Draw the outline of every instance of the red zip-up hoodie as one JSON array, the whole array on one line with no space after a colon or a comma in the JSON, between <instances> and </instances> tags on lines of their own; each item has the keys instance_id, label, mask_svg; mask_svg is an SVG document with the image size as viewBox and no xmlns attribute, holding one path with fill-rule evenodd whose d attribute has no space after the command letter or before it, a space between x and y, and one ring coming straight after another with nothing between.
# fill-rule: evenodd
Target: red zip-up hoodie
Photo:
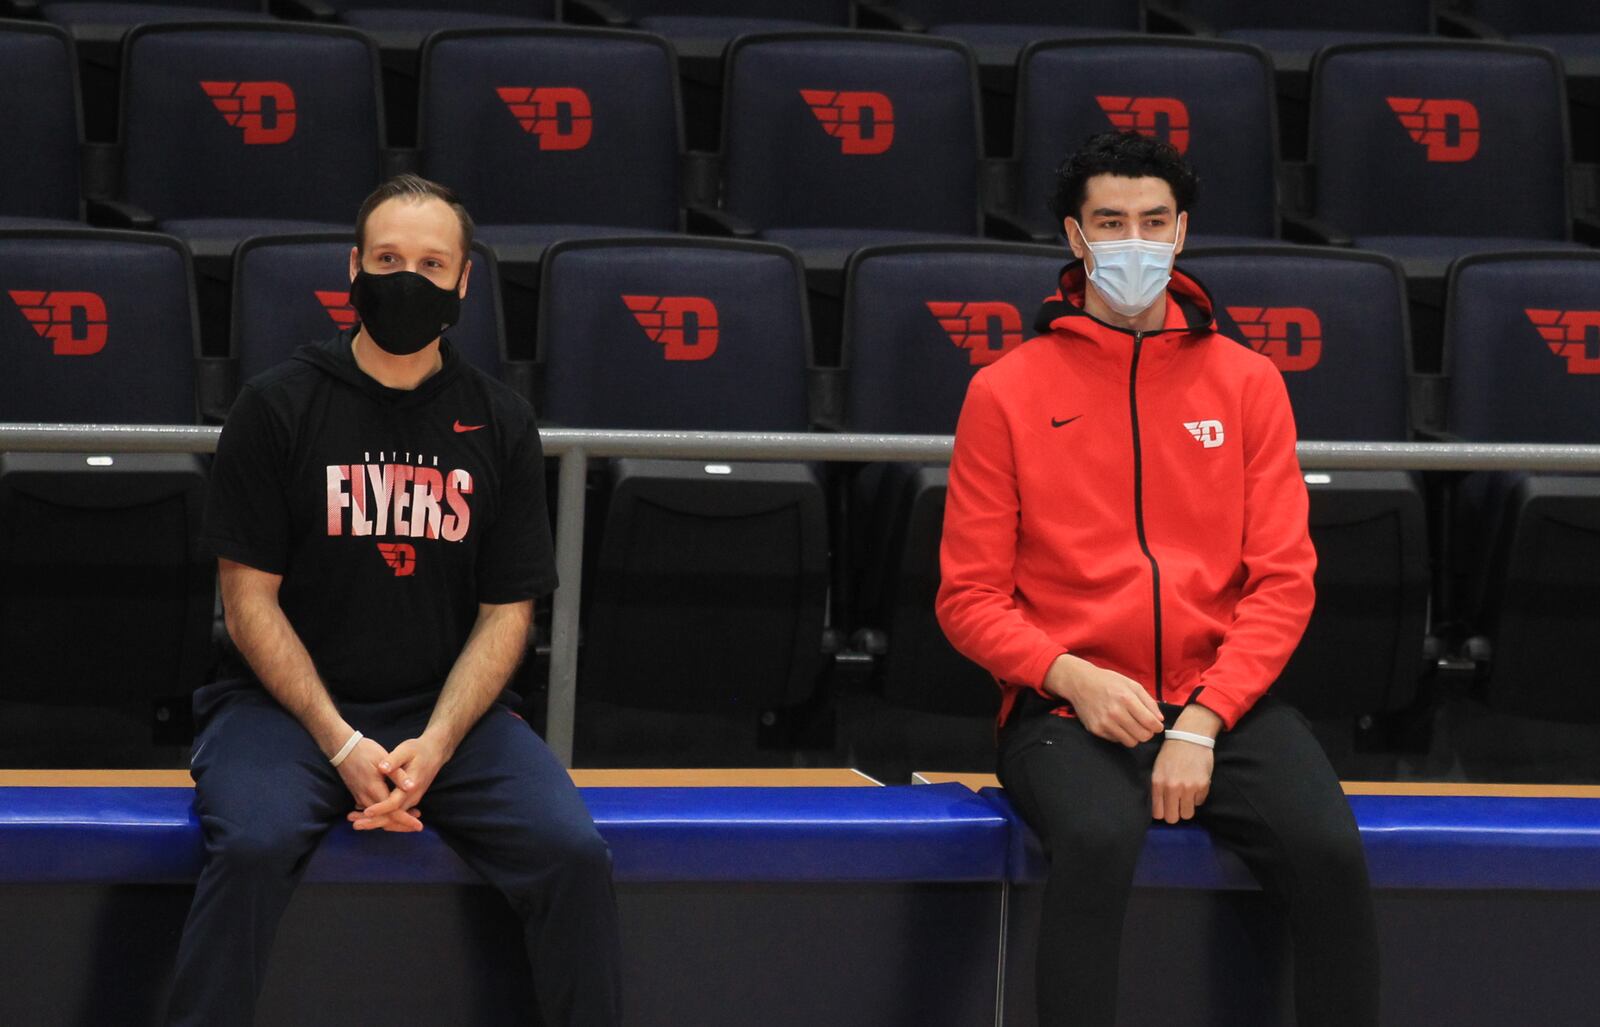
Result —
<instances>
[{"instance_id":1,"label":"red zip-up hoodie","mask_svg":"<svg viewBox=\"0 0 1600 1027\"><path fill-rule=\"evenodd\" d=\"M1209 295L1195 279L1174 270L1163 329L1139 333L1105 324L1083 311L1084 269L1080 261L1065 268L1059 293L1040 311L1037 336L973 376L958 423L945 510L937 618L954 647L995 675L1003 691L1000 720L1003 724L1023 687L1041 690L1046 670L1065 651L1140 682L1159 702L1201 702L1232 727L1276 679L1302 634L1313 605L1314 552L1307 530L1307 494L1295 453L1296 432L1282 376L1269 359L1217 333Z\"/></svg>"}]
</instances>

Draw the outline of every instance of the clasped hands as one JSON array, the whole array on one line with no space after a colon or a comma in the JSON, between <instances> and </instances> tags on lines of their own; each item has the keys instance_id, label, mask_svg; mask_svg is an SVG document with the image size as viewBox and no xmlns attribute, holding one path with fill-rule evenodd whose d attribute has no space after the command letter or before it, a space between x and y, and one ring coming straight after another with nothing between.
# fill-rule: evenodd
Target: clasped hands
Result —
<instances>
[{"instance_id":1,"label":"clasped hands","mask_svg":"<svg viewBox=\"0 0 1600 1027\"><path fill-rule=\"evenodd\" d=\"M1158 704L1142 686L1128 677L1065 653L1052 662L1043 684L1045 690L1071 703L1082 726L1096 737L1132 748L1153 738L1166 727ZM1164 741L1153 766L1151 786L1151 817L1173 824L1192 818L1208 796L1214 763L1214 751L1201 745L1172 738ZM1180 714L1175 729L1216 737L1223 725L1221 717L1205 707L1193 703Z\"/></svg>"},{"instance_id":2,"label":"clasped hands","mask_svg":"<svg viewBox=\"0 0 1600 1027\"><path fill-rule=\"evenodd\" d=\"M337 769L358 806L346 816L356 830L382 830L398 832L421 832L420 805L423 797L448 757L441 743L425 731L420 737L401 742L391 753L371 738L362 738Z\"/></svg>"}]
</instances>

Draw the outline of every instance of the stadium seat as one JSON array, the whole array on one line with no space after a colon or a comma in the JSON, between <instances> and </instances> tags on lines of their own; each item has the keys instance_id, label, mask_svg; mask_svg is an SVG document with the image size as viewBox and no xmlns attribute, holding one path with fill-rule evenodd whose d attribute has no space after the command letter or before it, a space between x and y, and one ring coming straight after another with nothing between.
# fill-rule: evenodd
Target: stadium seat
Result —
<instances>
[{"instance_id":1,"label":"stadium seat","mask_svg":"<svg viewBox=\"0 0 1600 1027\"><path fill-rule=\"evenodd\" d=\"M1038 242L1059 240L1061 228L1047 206L1059 163L1089 135L1115 130L1133 130L1171 142L1192 165L1201 179L1201 202L1187 245L1219 245L1273 240L1279 236L1276 126L1271 63L1259 49L1244 44L1169 37L1119 38L1039 42L1026 48L1018 64L1015 220Z\"/></svg>"},{"instance_id":2,"label":"stadium seat","mask_svg":"<svg viewBox=\"0 0 1600 1027\"><path fill-rule=\"evenodd\" d=\"M154 220L156 227L184 239L199 260L227 262L240 240L260 234L338 229L350 225L363 198L377 184L383 146L376 52L368 40L355 30L333 27L268 24L256 26L159 25L136 28L127 39L120 199Z\"/></svg>"},{"instance_id":3,"label":"stadium seat","mask_svg":"<svg viewBox=\"0 0 1600 1027\"><path fill-rule=\"evenodd\" d=\"M25 0L10 7L36 14L64 28L74 40L79 63L78 70L83 89L85 123L88 139L109 141L115 136L119 98L121 55L125 35L137 25L150 24L270 20L266 0L177 0L165 3L118 2L114 0L98 2L52 2L34 3Z\"/></svg>"},{"instance_id":4,"label":"stadium seat","mask_svg":"<svg viewBox=\"0 0 1600 1027\"><path fill-rule=\"evenodd\" d=\"M1275 66L1304 72L1316 50L1335 44L1375 42L1407 37L1427 37L1434 32L1434 0L1351 0L1336 4L1296 5L1267 0L1182 0L1172 6L1200 32L1256 45L1271 53Z\"/></svg>"},{"instance_id":5,"label":"stadium seat","mask_svg":"<svg viewBox=\"0 0 1600 1027\"><path fill-rule=\"evenodd\" d=\"M723 217L738 229L800 250L808 269L840 271L849 252L866 245L973 237L980 231L978 168L981 137L974 62L969 49L954 41L889 33L816 33L745 35L730 45L727 58L723 169Z\"/></svg>"},{"instance_id":6,"label":"stadium seat","mask_svg":"<svg viewBox=\"0 0 1600 1027\"><path fill-rule=\"evenodd\" d=\"M1041 302L1054 291L1065 254L1051 247L977 242L869 247L852 256L846 276L844 336L845 430L871 433L952 434L971 375L1035 334L1031 324ZM1000 695L990 676L951 648L933 614L948 468L944 464L866 464L853 476L851 521L853 625L881 633L882 643L857 635L858 644L883 650L878 672L883 710L870 703L847 720L852 759L889 780L902 779L918 765L989 771L993 763L993 723Z\"/></svg>"},{"instance_id":7,"label":"stadium seat","mask_svg":"<svg viewBox=\"0 0 1600 1027\"><path fill-rule=\"evenodd\" d=\"M760 721L779 722L812 696L819 670L827 580L827 530L824 496L816 471L805 464L616 460L603 472L609 487L594 508L600 527L593 568L585 577L586 631L579 680L578 742L580 759L695 761L719 763L756 758ZM804 431L808 428L807 383L810 344L800 267L792 252L767 243L645 238L632 240L569 240L550 247L543 265L538 345L545 372L541 415L553 425L594 428ZM594 740L602 722L596 705L665 715L638 737ZM688 750L658 724L673 718L729 731L725 744Z\"/></svg>"},{"instance_id":8,"label":"stadium seat","mask_svg":"<svg viewBox=\"0 0 1600 1027\"><path fill-rule=\"evenodd\" d=\"M586 10L590 19L629 25L666 36L690 58L720 54L728 42L737 36L754 33L854 26L856 6L848 0L611 0L607 3L596 3L591 0L567 0L574 10Z\"/></svg>"},{"instance_id":9,"label":"stadium seat","mask_svg":"<svg viewBox=\"0 0 1600 1027\"><path fill-rule=\"evenodd\" d=\"M349 232L255 237L241 244L234 256L231 350L241 383L291 356L300 345L321 341L358 323L357 313L349 304L348 260L353 241ZM500 309L497 267L493 254L479 241L471 252L472 268L459 322L445 336L465 360L494 377L506 377L504 327ZM531 384L527 375L517 383L525 392Z\"/></svg>"},{"instance_id":10,"label":"stadium seat","mask_svg":"<svg viewBox=\"0 0 1600 1027\"><path fill-rule=\"evenodd\" d=\"M899 29L958 39L971 46L984 66L1014 65L1021 50L1034 41L1070 37L1142 32L1144 28L1143 0L1093 0L1066 5L1050 0L1002 0L976 5L960 0L891 0L887 4L873 5L874 23L881 21Z\"/></svg>"},{"instance_id":11,"label":"stadium seat","mask_svg":"<svg viewBox=\"0 0 1600 1027\"><path fill-rule=\"evenodd\" d=\"M1593 687L1593 668L1600 659L1600 638L1594 630L1593 611L1600 606L1600 477L1526 473L1481 473L1465 476L1458 491L1457 563L1466 590L1465 607L1476 631L1487 638L1488 668L1484 696L1496 709L1552 720L1600 721L1600 692ZM1448 428L1453 435L1472 442L1600 443L1600 261L1600 255L1526 252L1473 255L1454 264L1448 282L1445 365L1449 377Z\"/></svg>"},{"instance_id":12,"label":"stadium seat","mask_svg":"<svg viewBox=\"0 0 1600 1027\"><path fill-rule=\"evenodd\" d=\"M67 226L81 221L79 153L82 140L80 108L72 42L64 31L48 24L0 20L0 135L7 143L0 151L0 228Z\"/></svg>"},{"instance_id":13,"label":"stadium seat","mask_svg":"<svg viewBox=\"0 0 1600 1027\"><path fill-rule=\"evenodd\" d=\"M1216 303L1219 328L1234 339L1271 358L1284 374L1300 440L1400 442L1410 439L1408 306L1403 278L1395 261L1377 253L1309 247L1269 246L1185 251L1178 263L1208 287ZM1416 476L1406 471L1334 470L1306 474L1312 539L1317 551L1316 606L1303 639L1272 690L1315 719L1351 718L1402 709L1412 701L1425 664L1431 577L1425 502Z\"/></svg>"},{"instance_id":14,"label":"stadium seat","mask_svg":"<svg viewBox=\"0 0 1600 1027\"><path fill-rule=\"evenodd\" d=\"M538 29L442 32L430 38L424 52L419 140L421 173L454 188L478 223L478 233L507 262L536 265L546 245L563 238L679 232L682 228L679 167L683 148L675 62L670 46L656 35L599 29Z\"/></svg>"},{"instance_id":15,"label":"stadium seat","mask_svg":"<svg viewBox=\"0 0 1600 1027\"><path fill-rule=\"evenodd\" d=\"M187 720L188 696L209 667L214 568L196 549L205 484L202 460L191 454L0 453L0 646L6 654L6 673L0 676L0 750L36 765L104 765L150 749L155 716ZM189 258L179 241L158 235L68 229L0 231L0 408L6 421L194 424L196 411L193 365L198 351Z\"/></svg>"},{"instance_id":16,"label":"stadium seat","mask_svg":"<svg viewBox=\"0 0 1600 1027\"><path fill-rule=\"evenodd\" d=\"M1600 9L1582 0L1473 0L1458 11L1441 12L1442 20L1485 38L1503 38L1513 42L1549 48L1561 56L1569 75L1600 76Z\"/></svg>"},{"instance_id":17,"label":"stadium seat","mask_svg":"<svg viewBox=\"0 0 1600 1027\"><path fill-rule=\"evenodd\" d=\"M1333 46L1320 52L1313 66L1310 157L1314 173L1314 217L1349 234L1358 246L1398 257L1410 278L1441 280L1450 261L1468 253L1509 248L1573 248L1567 187L1568 151L1561 70L1553 53L1534 47L1466 41Z\"/></svg>"},{"instance_id":18,"label":"stadium seat","mask_svg":"<svg viewBox=\"0 0 1600 1027\"><path fill-rule=\"evenodd\" d=\"M471 0L460 4L429 0L287 0L287 8L322 21L333 19L358 28L373 36L383 50L419 50L428 34L438 31L456 29L475 29L535 26L559 22L561 14L561 0Z\"/></svg>"}]
</instances>

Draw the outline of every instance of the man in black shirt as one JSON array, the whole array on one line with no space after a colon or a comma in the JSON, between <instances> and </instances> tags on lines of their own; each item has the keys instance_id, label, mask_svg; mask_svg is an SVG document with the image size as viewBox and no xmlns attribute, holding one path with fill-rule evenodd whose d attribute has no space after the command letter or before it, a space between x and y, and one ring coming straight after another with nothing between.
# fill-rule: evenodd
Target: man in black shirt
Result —
<instances>
[{"instance_id":1,"label":"man in black shirt","mask_svg":"<svg viewBox=\"0 0 1600 1027\"><path fill-rule=\"evenodd\" d=\"M349 274L360 327L327 343L307 347L244 386L218 443L203 540L217 555L228 631L247 665L196 694L198 734L192 765L208 856L180 947L168 1022L187 1025L249 1024L276 928L309 854L325 831L342 818L355 830L421 831L424 818L507 899L521 918L544 1024L607 1027L619 1024L618 938L609 852L563 767L501 697L526 645L534 598L554 589L556 577L544 497L542 448L529 403L462 360L440 333L455 321L469 280L472 221L447 189L414 176L400 176L369 196L358 216Z\"/></svg>"}]
</instances>

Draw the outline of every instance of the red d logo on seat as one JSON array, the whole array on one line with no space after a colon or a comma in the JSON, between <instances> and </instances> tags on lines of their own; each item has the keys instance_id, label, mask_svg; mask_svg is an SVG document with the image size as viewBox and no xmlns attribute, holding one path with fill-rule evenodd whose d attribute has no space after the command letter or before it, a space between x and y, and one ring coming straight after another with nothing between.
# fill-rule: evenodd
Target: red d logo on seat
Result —
<instances>
[{"instance_id":1,"label":"red d logo on seat","mask_svg":"<svg viewBox=\"0 0 1600 1027\"><path fill-rule=\"evenodd\" d=\"M894 139L894 107L889 98L881 92L841 91L803 89L799 92L828 135L839 138L841 153L855 155L875 155L889 151Z\"/></svg>"},{"instance_id":2,"label":"red d logo on seat","mask_svg":"<svg viewBox=\"0 0 1600 1027\"><path fill-rule=\"evenodd\" d=\"M1388 97L1387 102L1413 140L1426 148L1428 162L1456 163L1470 161L1478 152L1480 137L1479 113L1475 105L1465 99L1431 99Z\"/></svg>"},{"instance_id":3,"label":"red d logo on seat","mask_svg":"<svg viewBox=\"0 0 1600 1027\"><path fill-rule=\"evenodd\" d=\"M719 342L718 315L716 306L705 297L624 295L622 299L651 340L664 345L664 358L670 361L696 361L708 359L715 353Z\"/></svg>"},{"instance_id":4,"label":"red d logo on seat","mask_svg":"<svg viewBox=\"0 0 1600 1027\"><path fill-rule=\"evenodd\" d=\"M8 293L39 336L52 340L52 354L59 356L87 356L99 353L107 344L109 331L106 305L102 297L96 293L84 291L44 291L12 290Z\"/></svg>"},{"instance_id":5,"label":"red d logo on seat","mask_svg":"<svg viewBox=\"0 0 1600 1027\"><path fill-rule=\"evenodd\" d=\"M294 136L297 122L295 93L287 83L276 81L203 81L199 84L228 123L243 130L243 142L248 145L272 145L287 142Z\"/></svg>"}]
</instances>

